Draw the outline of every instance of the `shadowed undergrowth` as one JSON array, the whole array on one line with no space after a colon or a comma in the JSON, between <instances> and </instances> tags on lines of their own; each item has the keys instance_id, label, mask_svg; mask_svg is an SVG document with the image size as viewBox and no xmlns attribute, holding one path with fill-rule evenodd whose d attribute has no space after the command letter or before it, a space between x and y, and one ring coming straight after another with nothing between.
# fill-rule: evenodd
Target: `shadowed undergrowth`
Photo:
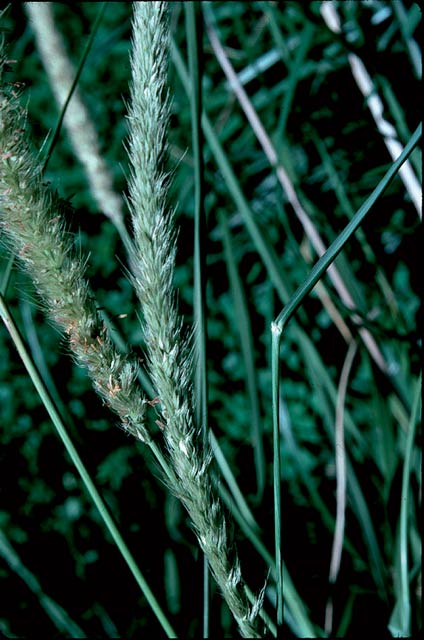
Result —
<instances>
[{"instance_id":1,"label":"shadowed undergrowth","mask_svg":"<svg viewBox=\"0 0 424 640\"><path fill-rule=\"evenodd\" d=\"M5 328L0 331L0 423L1 443L0 569L4 592L0 609L0 631L7 637L60 633L66 637L130 637L145 634L191 637L237 635L237 625L222 597L219 569L207 587L205 564L192 524L207 555L234 557L228 542L234 534L244 582L225 560L221 567L230 574L234 615L240 620L263 588L265 618L255 632L273 635L284 605L284 632L288 637L357 635L365 630L405 638L421 629L421 510L419 279L421 153L418 144L421 16L417 3L250 2L170 3L168 153L147 158L170 176L157 175L168 208L173 214L177 233L161 228L162 209L150 228L137 220L136 201L148 192L146 139L165 130L166 115L156 114L157 133L133 127L138 111L148 112L157 96L129 92L139 53L133 47L130 3L50 3L53 18L15 2L0 17L8 58L1 78L15 102L17 123L24 107L35 160L46 165L38 190L51 189L61 214L52 211L39 227L37 280L44 306L18 262L32 259L29 239L0 248L1 305ZM44 294L45 238L63 236L65 244L55 246L55 264L87 257L84 275L75 267L68 284L69 306L59 305L59 293ZM286 327L288 304L331 242L342 239L344 248L310 293L301 289L297 311ZM22 215L10 206L5 177L9 150L2 146L1 221L11 210L19 227ZM144 263L146 237L166 268L153 276ZM410 156L379 196L375 192L405 147ZM367 214L356 233L345 243L344 229L365 203ZM174 410L190 416L179 432L167 430ZM58 128L62 107L80 65L76 91ZM39 43L41 26L53 31L50 54ZM25 352L32 355L37 392L24 368ZM53 426L65 432L77 449L67 453ZM217 523L223 528L215 546L203 534ZM48 294L50 315L68 337L64 340L44 314ZM101 360L103 374L94 378L100 401L87 375L98 366ZM23 187L30 217L38 197ZM173 382L166 395L156 390L166 378ZM222 526L222 502L234 516ZM164 295L159 305L146 311L152 297ZM211 499L211 512L192 515ZM203 498L192 501L196 483ZM104 508L112 515L104 528ZM2 114L1 126L14 127ZM180 480L194 470L189 484ZM155 353L163 365L155 370ZM214 460L209 464L207 440Z\"/></svg>"}]
</instances>

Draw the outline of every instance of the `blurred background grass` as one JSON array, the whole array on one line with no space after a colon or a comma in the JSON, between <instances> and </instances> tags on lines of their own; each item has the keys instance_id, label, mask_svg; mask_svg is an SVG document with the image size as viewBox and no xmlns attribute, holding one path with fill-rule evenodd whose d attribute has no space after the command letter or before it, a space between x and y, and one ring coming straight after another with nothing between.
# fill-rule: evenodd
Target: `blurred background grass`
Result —
<instances>
[{"instance_id":1,"label":"blurred background grass","mask_svg":"<svg viewBox=\"0 0 424 640\"><path fill-rule=\"evenodd\" d=\"M414 59L414 43L422 39L421 11L416 3L384 1L336 3L345 32L334 35L320 15L321 2L202 2L227 54L267 132L303 206L327 247L390 167L390 156L349 67L348 52L360 56L384 102L384 113L405 145L421 118L419 79ZM204 33L203 80L204 109L219 140L260 235L253 235L239 202L235 201L208 139L204 146L207 226L207 327L209 422L260 529L260 537L272 553L273 529L270 324L283 307L281 287L291 294L308 274L317 257L228 83ZM380 371L361 342L350 376L345 406L346 446L349 457L345 547L334 600L334 635L356 635L366 629L384 637L399 593L399 520L406 439L420 364L418 259L421 246L417 213L398 175L374 207L362 228L336 262L361 317L389 365L390 376ZM100 529L99 520L3 328L0 332L0 424L1 434L0 571L4 594L0 606L0 632L11 637L58 633L45 597L51 597L66 611L64 626L72 638L72 619L87 636L126 637L161 631L118 554ZM96 398L85 375L72 362L63 343L44 318L28 279L14 268L6 299L40 369L55 382L61 412L79 449L157 597L166 606L181 637L198 637L201 632L202 559L182 509L150 472L139 446L112 425L114 420ZM337 388L348 345L317 294L316 288L286 330L282 348L282 391L283 555L297 590L318 632L323 629L336 504L335 491L334 419ZM99 304L112 319L118 335L142 358L143 344L135 298L124 271L126 255L115 227L98 209L63 130L45 176L71 204L68 222L84 255L89 253L89 275ZM125 192L128 169L123 142L127 134L124 103L128 96L131 4L109 3L78 85L95 124L117 193ZM190 106L177 66L171 61L169 79L173 107L169 135L172 178L170 201L176 205L179 230L176 278L181 309L188 325L193 321L193 168ZM38 150L59 116L22 3L12 3L1 22L14 61L13 81L24 83L23 102L28 103L30 132ZM421 627L421 472L419 432L413 448L408 519L409 579L413 633ZM76 67L100 7L93 2L69 4L53 3L55 19ZM243 567L250 586L260 590L268 569L236 524ZM235 634L227 609L217 594L212 600L211 635ZM176 46L186 60L186 37L183 5L171 2L171 27ZM332 304L354 338L359 334L351 309L346 308L326 276L322 282ZM274 256L278 275L273 278L263 253ZM420 181L420 152L410 158ZM9 255L2 249L0 266L5 271ZM265 600L272 609L272 580ZM287 633L297 635L294 622Z\"/></svg>"}]
</instances>

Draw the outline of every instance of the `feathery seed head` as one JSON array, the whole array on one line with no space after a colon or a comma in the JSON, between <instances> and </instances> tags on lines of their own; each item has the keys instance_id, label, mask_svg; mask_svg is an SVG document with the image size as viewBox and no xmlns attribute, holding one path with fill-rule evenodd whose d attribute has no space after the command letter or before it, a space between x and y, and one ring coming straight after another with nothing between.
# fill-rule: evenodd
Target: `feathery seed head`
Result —
<instances>
[{"instance_id":1,"label":"feathery seed head","mask_svg":"<svg viewBox=\"0 0 424 640\"><path fill-rule=\"evenodd\" d=\"M69 345L78 363L86 368L99 395L122 418L126 417L125 427L146 442L150 441L150 436L144 424L145 402L136 382L137 366L116 353L104 324L99 315L87 281L84 276L85 263L74 251L71 235L66 232L62 214L66 205L42 181L39 166L33 159L25 134L26 111L19 104L17 93L13 87L5 84L1 72L4 68L4 52L0 51L0 220L5 239L31 277L50 317L68 337Z\"/></svg>"},{"instance_id":2,"label":"feathery seed head","mask_svg":"<svg viewBox=\"0 0 424 640\"><path fill-rule=\"evenodd\" d=\"M167 190L167 178L161 166L165 149L165 136L169 112L169 101L165 90L167 73L168 33L164 21L165 2L138 2L134 5L133 44L131 59L132 79L128 122L130 132L128 146L131 167L128 202L131 211L135 251L132 259L133 283L141 304L151 380L160 399L161 411L165 426L163 432L177 480L170 488L185 506L193 522L201 547L208 557L211 569L244 635L248 637L258 637L252 625L247 623L251 610L243 591L237 558L228 543L225 517L207 473L211 453L203 445L194 425L192 389L192 355L189 341L182 337L182 324L177 312L172 281L175 261L175 248L174 213L166 208Z\"/></svg>"}]
</instances>

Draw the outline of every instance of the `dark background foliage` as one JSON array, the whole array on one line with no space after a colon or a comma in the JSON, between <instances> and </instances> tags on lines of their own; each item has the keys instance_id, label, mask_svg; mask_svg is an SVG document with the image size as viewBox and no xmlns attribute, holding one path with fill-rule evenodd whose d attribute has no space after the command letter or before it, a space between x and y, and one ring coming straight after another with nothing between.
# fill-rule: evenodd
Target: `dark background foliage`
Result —
<instances>
[{"instance_id":1,"label":"dark background foliage","mask_svg":"<svg viewBox=\"0 0 424 640\"><path fill-rule=\"evenodd\" d=\"M324 25L319 2L230 2L212 2L219 36L236 71L253 75L245 87L305 207L328 246L348 222L348 209L336 187L334 169L352 211L356 211L388 169L391 159L347 64L349 51L360 56L386 101L387 117L401 132L414 132L422 113L419 86L406 44L409 38L423 41L418 4L399 2L407 15L408 38L390 1L337 3L346 32L337 37ZM3 548L0 559L0 631L8 637L52 636L58 633L41 602L44 593L58 602L89 637L131 637L162 631L107 534L60 442L4 328L0 330L0 528L19 558L14 567ZM383 638L395 603L397 538L405 433L420 364L418 328L420 279L418 266L421 247L417 214L398 176L375 205L360 234L351 240L342 255L349 268L346 278L368 327L396 372L396 381L380 373L362 346L353 366L346 405L356 428L347 432L349 454L371 516L384 569L383 588L378 589L366 532L349 495L346 531L357 552L344 551L335 599L335 628L354 637L366 630ZM210 423L259 525L264 543L273 550L273 530L270 325L283 306L209 147L204 145L207 227L208 382ZM49 371L61 401L60 409L71 435L155 594L168 610L181 637L201 636L202 560L184 511L162 486L152 462L141 448L122 432L94 394L84 373L72 363L66 344L46 321L28 279L14 268L6 299L38 363ZM283 553L293 580L313 622L323 628L333 531L305 484L305 474L328 510L335 515L334 442L326 426L334 424L334 407L306 348L299 341L299 331L312 341L323 368L337 388L347 346L314 292L288 328L282 345L284 411L287 431L283 436ZM277 253L281 276L292 293L311 269L300 252L307 249L317 259L241 109L204 34L203 103L267 243ZM121 337L143 359L143 342L136 301L124 269L126 257L114 225L98 211L63 130L45 176L71 204L68 221L82 253L90 256L88 273L99 304L112 318ZM131 4L109 3L79 83L100 139L103 154L113 174L115 191L125 192L128 167L123 143L127 134L124 101L128 99ZM170 201L177 207L178 249L176 276L180 307L189 326L193 319L193 166L189 102L173 63L168 74L172 105L169 163L172 170ZM22 99L28 106L28 127L37 151L57 122L58 114L22 3L12 3L1 21L13 64L13 80L24 84ZM266 488L258 501L249 406L236 312L223 245L222 214L229 221L233 250L250 317L266 466ZM76 65L100 7L96 2L56 3L53 13ZM410 551L412 559L411 594L413 631L420 626L421 571L419 567L421 487L417 446L411 480ZM268 569L235 525L244 572L253 589L260 590ZM225 607L216 593L212 599L211 636L236 633ZM174 39L186 57L186 38L182 3L171 3L170 19ZM358 335L350 311L343 305L326 277L324 281L332 300L354 334ZM259 62L268 52L278 52L277 61L261 72ZM391 294L383 295L378 273L383 273ZM1 266L5 269L9 254L2 249ZM388 95L396 101L398 112L389 107ZM306 38L304 58L295 59ZM291 103L287 98L296 71Z\"/></svg>"}]
</instances>

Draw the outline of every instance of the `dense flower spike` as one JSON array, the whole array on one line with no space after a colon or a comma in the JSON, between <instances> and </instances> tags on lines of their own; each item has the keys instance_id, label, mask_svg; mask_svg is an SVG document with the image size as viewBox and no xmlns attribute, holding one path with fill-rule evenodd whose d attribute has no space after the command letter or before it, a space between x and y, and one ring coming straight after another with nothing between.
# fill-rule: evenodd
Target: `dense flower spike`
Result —
<instances>
[{"instance_id":1,"label":"dense flower spike","mask_svg":"<svg viewBox=\"0 0 424 640\"><path fill-rule=\"evenodd\" d=\"M204 450L202 441L194 426L191 382L192 366L189 343L182 338L181 321L177 312L172 282L175 256L175 237L172 212L166 211L167 179L161 168L169 110L165 87L167 74L168 34L164 18L166 2L136 2L134 6L133 43L131 59L132 81L129 114L129 155L132 168L129 188L135 247L133 282L142 307L151 378L160 400L164 435L178 483L171 488L184 504L192 520L201 547L208 559L212 571L244 637L259 637L256 619L260 603L250 606L245 595L237 556L231 541L223 509L211 483L208 471L210 452Z\"/></svg>"},{"instance_id":2,"label":"dense flower spike","mask_svg":"<svg viewBox=\"0 0 424 640\"><path fill-rule=\"evenodd\" d=\"M144 424L145 400L137 384L137 364L116 351L107 330L98 312L87 281L84 276L85 264L73 245L72 237L66 230L62 215L65 203L42 182L38 164L31 154L24 130L26 112L20 107L14 87L5 83L3 73L6 64L3 47L0 53L0 224L10 246L32 279L49 316L67 336L69 345L78 363L87 369L96 390L108 406L118 414L125 429L144 442L150 442L150 436Z\"/></svg>"}]
</instances>

